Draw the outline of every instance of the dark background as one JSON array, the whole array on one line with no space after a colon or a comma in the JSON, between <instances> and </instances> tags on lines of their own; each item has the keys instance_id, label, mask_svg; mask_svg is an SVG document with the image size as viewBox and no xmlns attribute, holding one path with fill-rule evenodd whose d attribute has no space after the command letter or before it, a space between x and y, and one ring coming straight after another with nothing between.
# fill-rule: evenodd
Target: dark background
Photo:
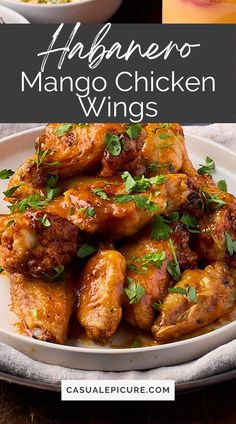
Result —
<instances>
[{"instance_id":1,"label":"dark background","mask_svg":"<svg viewBox=\"0 0 236 424\"><path fill-rule=\"evenodd\" d=\"M162 0L123 0L123 3L120 9L110 21L116 23L161 23L162 4Z\"/></svg>"}]
</instances>

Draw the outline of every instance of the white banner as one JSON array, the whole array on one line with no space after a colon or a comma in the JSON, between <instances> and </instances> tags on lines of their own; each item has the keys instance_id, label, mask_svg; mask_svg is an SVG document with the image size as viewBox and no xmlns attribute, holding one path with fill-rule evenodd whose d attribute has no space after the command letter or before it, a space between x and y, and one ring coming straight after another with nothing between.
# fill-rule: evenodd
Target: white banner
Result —
<instances>
[{"instance_id":1,"label":"white banner","mask_svg":"<svg viewBox=\"0 0 236 424\"><path fill-rule=\"evenodd\" d=\"M122 401L126 400L128 401L132 400L147 401L171 401L175 400L175 384L174 380L63 380L61 383L61 400L90 401L98 400L101 401Z\"/></svg>"}]
</instances>

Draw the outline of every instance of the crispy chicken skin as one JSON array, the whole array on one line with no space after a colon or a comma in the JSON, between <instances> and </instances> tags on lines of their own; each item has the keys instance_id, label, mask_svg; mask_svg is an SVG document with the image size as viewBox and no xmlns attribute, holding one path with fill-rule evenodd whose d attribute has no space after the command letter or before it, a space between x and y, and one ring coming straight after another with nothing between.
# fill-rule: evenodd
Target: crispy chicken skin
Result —
<instances>
[{"instance_id":1,"label":"crispy chicken skin","mask_svg":"<svg viewBox=\"0 0 236 424\"><path fill-rule=\"evenodd\" d=\"M191 170L192 166L188 156L185 144L184 134L181 125L174 123L153 123L146 126L146 130L148 135L142 150L141 154L147 169L148 175L155 175L158 173L166 174L179 172L184 166L185 170L188 166Z\"/></svg>"},{"instance_id":2,"label":"crispy chicken skin","mask_svg":"<svg viewBox=\"0 0 236 424\"><path fill-rule=\"evenodd\" d=\"M174 341L199 329L213 323L221 317L232 305L235 299L235 291L233 278L223 263L217 262L215 264L207 266L204 270L197 269L195 270L186 270L182 275L181 280L173 287L187 289L191 287L196 289L197 304L190 300L185 294L175 293L169 293L165 299L160 309L160 313L152 328L153 335L156 341L163 343Z\"/></svg>"},{"instance_id":3,"label":"crispy chicken skin","mask_svg":"<svg viewBox=\"0 0 236 424\"><path fill-rule=\"evenodd\" d=\"M144 288L145 292L138 303L130 304L128 298L125 293L123 297L124 319L134 326L146 330L150 330L156 315L155 303L162 302L168 293L168 288L172 284L172 279L167 270L167 266L173 259L170 246L167 240L155 240L151 238L151 228L147 228L128 241L125 242L120 251L126 259L127 263L126 286L130 280L140 285ZM171 238L173 242L178 260L182 269L191 268L195 268L197 263L197 257L195 253L190 251L188 244L189 236L185 226L180 222L175 222L172 226ZM165 257L159 269L151 262L146 265L143 270L146 255L164 252Z\"/></svg>"},{"instance_id":4,"label":"crispy chicken skin","mask_svg":"<svg viewBox=\"0 0 236 424\"><path fill-rule=\"evenodd\" d=\"M69 322L73 310L74 302L74 289L71 277L67 276L65 282L45 282L39 279L24 276L20 274L11 274L10 281L12 304L13 311L24 325L27 333L31 336L39 340L62 344L66 342Z\"/></svg>"},{"instance_id":5,"label":"crispy chicken skin","mask_svg":"<svg viewBox=\"0 0 236 424\"><path fill-rule=\"evenodd\" d=\"M147 200L150 195L155 208L151 210L141 208L132 200L124 203L120 203L115 200L115 195L125 194L125 187L120 177L114 177L110 179L87 177L72 180L73 188L66 190L63 196L54 201L47 207L47 211L54 212L68 219L81 230L90 233L106 234L108 238L115 240L132 235L149 223L155 214L161 215L162 214L168 215L177 210L185 209L197 216L202 214L202 208L203 202L202 195L192 179L183 174L168 174L163 184L153 185L143 193L135 193ZM106 194L107 198L102 198L93 191L100 189Z\"/></svg>"},{"instance_id":6,"label":"crispy chicken skin","mask_svg":"<svg viewBox=\"0 0 236 424\"><path fill-rule=\"evenodd\" d=\"M50 153L45 158L44 166L47 167L47 163L54 162L59 162L59 165L53 166L53 173L62 176L67 176L85 172L91 172L91 169L101 169L101 174L105 176L110 176L118 171L133 169L136 173L136 168L139 168L139 154L146 136L146 130L142 129L140 135L133 141L126 132L130 124L109 123L103 124L71 124L72 128L63 135L58 137L57 132L62 124L56 123L47 125L44 133L36 140L36 147L43 151L49 149ZM116 156L110 155L107 149L106 139L108 134L115 135L122 141L123 149L120 154Z\"/></svg>"},{"instance_id":7,"label":"crispy chicken skin","mask_svg":"<svg viewBox=\"0 0 236 424\"><path fill-rule=\"evenodd\" d=\"M122 314L122 310L121 305L125 274L126 263L124 258L118 251L112 250L101 250L87 262L83 271L78 280L79 305L77 312L77 317L80 323L85 329L87 336L92 339L99 340L104 340L113 335L116 331L120 322Z\"/></svg>"},{"instance_id":8,"label":"crispy chicken skin","mask_svg":"<svg viewBox=\"0 0 236 424\"><path fill-rule=\"evenodd\" d=\"M50 273L57 266L65 265L75 256L78 242L78 229L72 224L66 220L54 214L47 214L43 211L28 211L23 214L15 214L2 218L5 226L1 236L0 249L1 266L7 271L11 273L20 273L36 277L40 277L43 272ZM46 223L45 225L41 222L44 216Z\"/></svg>"}]
</instances>

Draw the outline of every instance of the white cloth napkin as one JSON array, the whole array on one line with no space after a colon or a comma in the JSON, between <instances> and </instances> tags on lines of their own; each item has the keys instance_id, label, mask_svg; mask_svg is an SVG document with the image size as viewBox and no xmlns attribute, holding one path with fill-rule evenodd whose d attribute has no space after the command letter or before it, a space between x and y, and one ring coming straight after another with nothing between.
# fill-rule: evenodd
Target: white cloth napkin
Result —
<instances>
[{"instance_id":1,"label":"white cloth napkin","mask_svg":"<svg viewBox=\"0 0 236 424\"><path fill-rule=\"evenodd\" d=\"M163 367L146 371L118 372L101 372L77 370L56 366L44 364L33 360L5 344L0 343L0 370L30 379L42 382L57 383L64 379L163 379L173 379L180 383L212 376L222 372L236 368L236 339L224 345L223 345L200 358L190 362L175 366ZM235 151L236 145L236 124L214 124L206 126L198 126L184 127L189 133L201 136L207 137L228 147ZM39 124L2 124L0 127L0 138L9 134L38 125Z\"/></svg>"}]
</instances>

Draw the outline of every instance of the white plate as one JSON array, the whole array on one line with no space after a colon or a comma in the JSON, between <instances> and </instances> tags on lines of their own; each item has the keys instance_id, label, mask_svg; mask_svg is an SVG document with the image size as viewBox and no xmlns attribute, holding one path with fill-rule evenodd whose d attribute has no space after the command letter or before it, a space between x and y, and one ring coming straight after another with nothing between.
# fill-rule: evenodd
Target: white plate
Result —
<instances>
[{"instance_id":1,"label":"white plate","mask_svg":"<svg viewBox=\"0 0 236 424\"><path fill-rule=\"evenodd\" d=\"M12 326L17 320L16 316L9 310L10 299L8 279L4 274L0 274L0 340L10 345L36 360L48 363L73 368L92 370L117 371L146 369L176 364L192 360L233 339L236 334L236 322L233 322L211 332L194 338L159 346L146 347L135 349L112 349L109 345L101 348L91 343L90 347L83 345L77 341L76 346L66 345L57 345L39 341L15 333ZM187 134L187 147L191 158L196 166L208 155L216 160L217 170L214 176L216 180L226 178L229 191L236 194L235 184L236 180L235 172L236 154L225 148L206 139ZM16 169L23 160L32 153L36 136L42 131L42 127L30 130L2 139L0 143L0 169L9 168ZM3 203L1 194L0 201L0 213L8 209ZM0 180L0 193L5 189L7 182Z\"/></svg>"},{"instance_id":2,"label":"white plate","mask_svg":"<svg viewBox=\"0 0 236 424\"><path fill-rule=\"evenodd\" d=\"M23 23L29 23L29 21L20 14L8 8L9 7L0 6L0 23L8 24Z\"/></svg>"}]
</instances>

